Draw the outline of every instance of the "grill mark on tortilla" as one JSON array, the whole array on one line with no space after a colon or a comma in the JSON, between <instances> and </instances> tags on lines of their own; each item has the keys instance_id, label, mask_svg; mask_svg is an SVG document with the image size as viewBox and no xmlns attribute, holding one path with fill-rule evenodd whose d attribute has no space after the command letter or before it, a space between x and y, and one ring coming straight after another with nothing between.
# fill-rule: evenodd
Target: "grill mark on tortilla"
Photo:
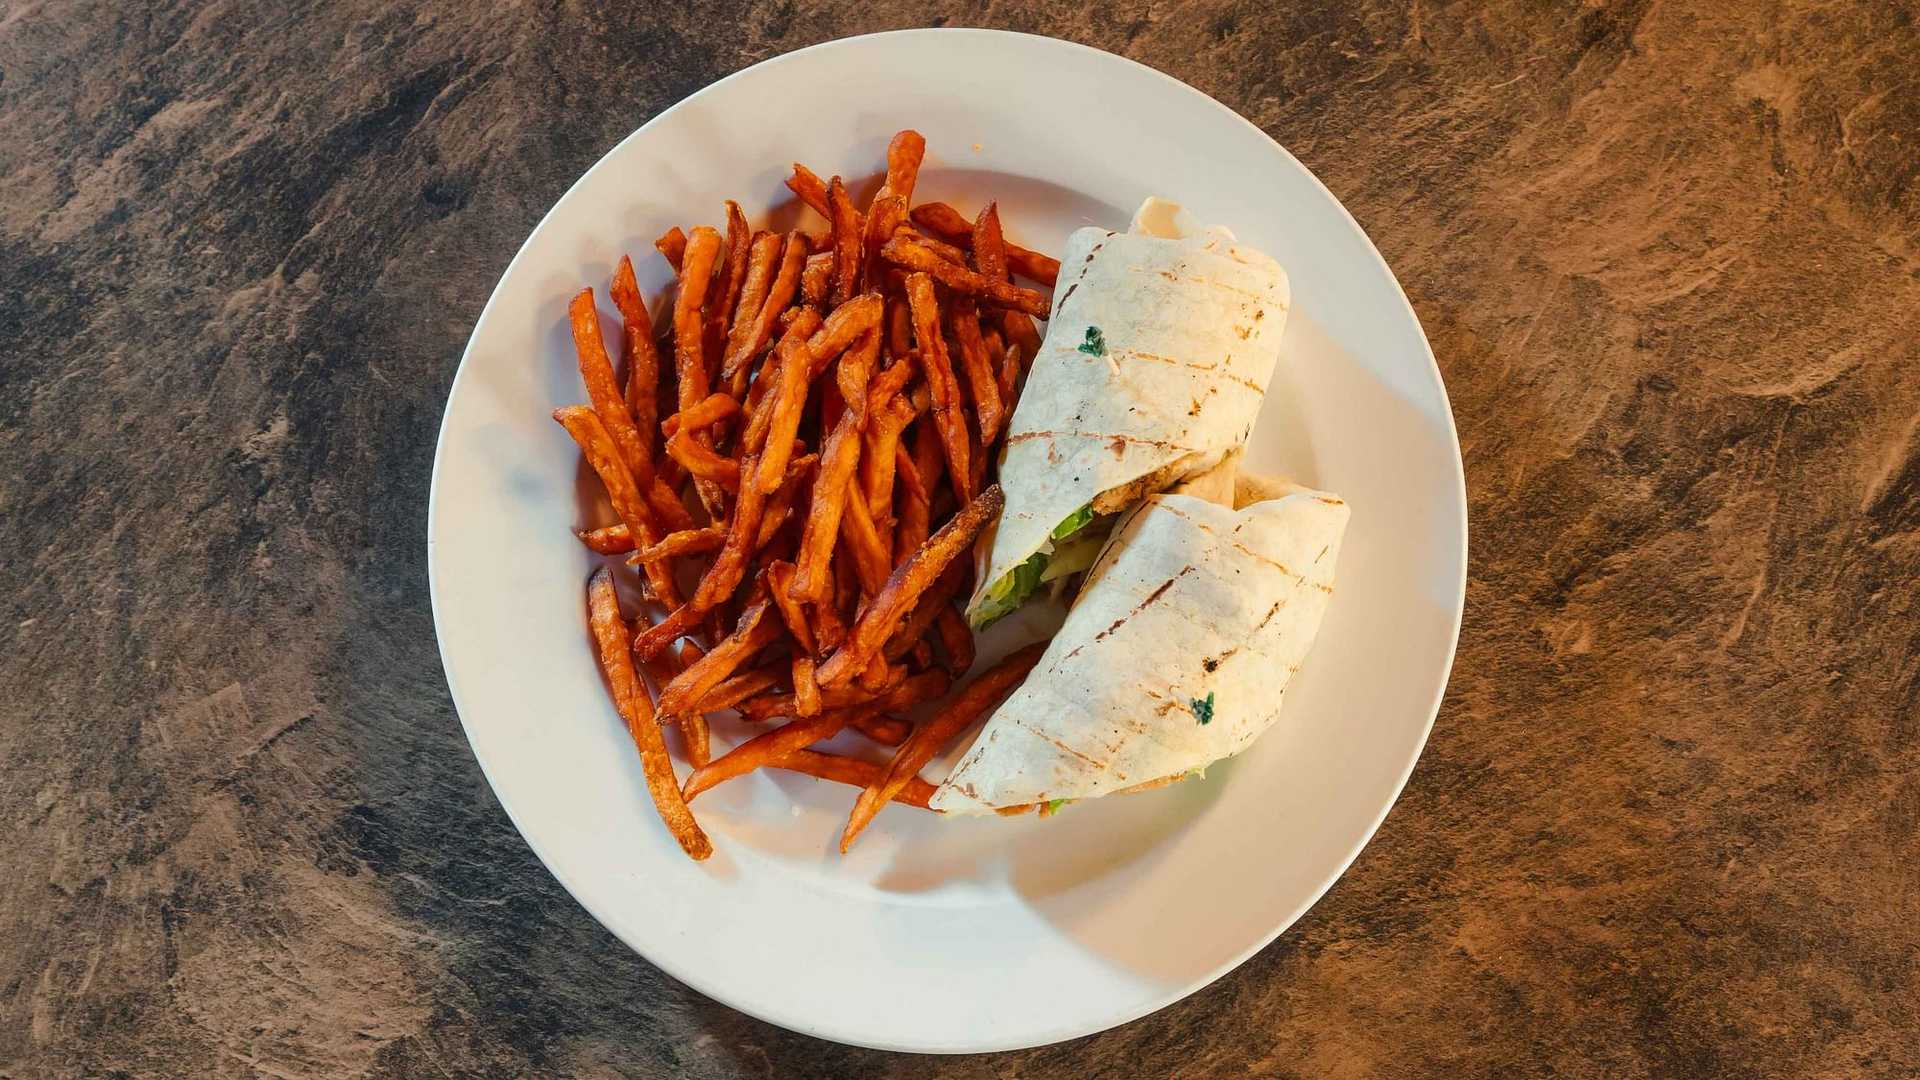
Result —
<instances>
[{"instance_id":1,"label":"grill mark on tortilla","mask_svg":"<svg viewBox=\"0 0 1920 1080\"><path fill-rule=\"evenodd\" d=\"M1078 750L1029 725L1025 720L1015 717L1015 722L1032 734L1051 744L1070 755L1104 771L1109 769L1109 765Z\"/></svg>"},{"instance_id":2,"label":"grill mark on tortilla","mask_svg":"<svg viewBox=\"0 0 1920 1080\"><path fill-rule=\"evenodd\" d=\"M1017 433L1008 437L1005 442L1010 445L1036 438L1069 439L1081 439L1103 442L1121 441L1130 444L1147 445L1160 448L1190 452L1199 452L1199 448L1189 447L1177 442L1144 438L1115 433L1071 431L1052 431L1038 430Z\"/></svg>"},{"instance_id":3,"label":"grill mark on tortilla","mask_svg":"<svg viewBox=\"0 0 1920 1080\"><path fill-rule=\"evenodd\" d=\"M1159 586L1129 612L1117 619L1104 630L1098 633L1087 643L1077 646L1062 658L1062 663L1073 658L1085 648L1085 644L1100 642L1117 630L1126 622L1160 599L1177 580L1197 568L1193 564L1189 564Z\"/></svg>"},{"instance_id":4,"label":"grill mark on tortilla","mask_svg":"<svg viewBox=\"0 0 1920 1080\"><path fill-rule=\"evenodd\" d=\"M1244 297L1264 306L1280 306L1272 296L1231 285L1208 277L1183 275L1170 271L1158 270L1154 272L1174 283L1186 281ZM1128 265L1127 270L1132 273L1145 272L1146 268L1134 265Z\"/></svg>"},{"instance_id":5,"label":"grill mark on tortilla","mask_svg":"<svg viewBox=\"0 0 1920 1080\"><path fill-rule=\"evenodd\" d=\"M1206 372L1219 372L1219 377L1240 384L1263 396L1267 390L1260 383L1222 368L1219 364L1187 361L1148 352L1120 347L1110 347L1106 352L1106 357L1111 360L1117 357L1154 362L1185 369Z\"/></svg>"},{"instance_id":6,"label":"grill mark on tortilla","mask_svg":"<svg viewBox=\"0 0 1920 1080\"><path fill-rule=\"evenodd\" d=\"M1332 596L1334 590L1331 585L1309 579L1280 562L1248 547L1229 534L1223 536L1211 526L1163 501L1159 505L1160 509L1186 520L1202 532L1219 539L1258 561L1268 564L1300 583Z\"/></svg>"}]
</instances>

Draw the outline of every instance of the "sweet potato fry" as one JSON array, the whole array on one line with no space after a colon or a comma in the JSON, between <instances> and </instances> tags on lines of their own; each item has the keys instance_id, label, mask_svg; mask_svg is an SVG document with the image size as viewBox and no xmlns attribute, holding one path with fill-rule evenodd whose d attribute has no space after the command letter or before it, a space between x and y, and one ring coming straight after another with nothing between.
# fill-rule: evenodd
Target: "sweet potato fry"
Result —
<instances>
[{"instance_id":1,"label":"sweet potato fry","mask_svg":"<svg viewBox=\"0 0 1920 1080\"><path fill-rule=\"evenodd\" d=\"M689 763L696 768L703 766L711 760L710 741L710 728L703 712L696 707L683 716L672 720L680 730ZM692 641L683 641L677 650L676 663L678 671L683 671L704 656L704 651Z\"/></svg>"},{"instance_id":2,"label":"sweet potato fry","mask_svg":"<svg viewBox=\"0 0 1920 1080\"><path fill-rule=\"evenodd\" d=\"M689 408L683 410L668 418L662 425L662 434L670 438L682 430L697 431L707 428L739 411L739 402L726 392L720 391L709 395Z\"/></svg>"},{"instance_id":3,"label":"sweet potato fry","mask_svg":"<svg viewBox=\"0 0 1920 1080\"><path fill-rule=\"evenodd\" d=\"M797 720L749 739L690 775L683 789L684 797L689 800L721 783L738 777L783 758L792 751L802 749L834 736L850 722L856 713L878 711L869 705L826 711L815 717Z\"/></svg>"},{"instance_id":4,"label":"sweet potato fry","mask_svg":"<svg viewBox=\"0 0 1920 1080\"><path fill-rule=\"evenodd\" d=\"M716 525L694 529L677 531L664 536L657 542L637 552L631 561L644 562L717 550L724 543L725 531Z\"/></svg>"},{"instance_id":5,"label":"sweet potato fry","mask_svg":"<svg viewBox=\"0 0 1920 1080\"><path fill-rule=\"evenodd\" d=\"M791 660L791 676L796 704L796 712L801 718L816 716L822 711L821 694L814 676L815 664L812 656L796 653Z\"/></svg>"},{"instance_id":6,"label":"sweet potato fry","mask_svg":"<svg viewBox=\"0 0 1920 1080\"><path fill-rule=\"evenodd\" d=\"M728 526L727 538L699 583L689 602L696 609L711 610L730 598L737 589L756 550L760 524L767 493L751 480L760 459L750 454L742 464L739 491Z\"/></svg>"},{"instance_id":7,"label":"sweet potato fry","mask_svg":"<svg viewBox=\"0 0 1920 1080\"><path fill-rule=\"evenodd\" d=\"M906 288L912 312L918 357L930 391L934 423L939 432L956 493L963 501L972 497L966 486L970 481L971 436L962 410L958 385L948 357L932 280L928 274L916 273L907 277Z\"/></svg>"},{"instance_id":8,"label":"sweet potato fry","mask_svg":"<svg viewBox=\"0 0 1920 1080\"><path fill-rule=\"evenodd\" d=\"M823 709L833 709L871 703L886 712L900 712L939 697L952 685L948 674L935 670L912 675L878 693L853 685L821 690ZM798 704L794 694L764 694L741 702L740 714L748 720L762 722L778 717L795 715Z\"/></svg>"},{"instance_id":9,"label":"sweet potato fry","mask_svg":"<svg viewBox=\"0 0 1920 1080\"><path fill-rule=\"evenodd\" d=\"M831 251L808 255L801 274L801 295L804 302L815 307L824 306L832 286L834 257Z\"/></svg>"},{"instance_id":10,"label":"sweet potato fry","mask_svg":"<svg viewBox=\"0 0 1920 1080\"><path fill-rule=\"evenodd\" d=\"M869 595L876 595L885 583L892 566L889 550L883 545L873 521L864 495L854 494L846 498L841 521L841 534L853 557L855 569L863 592Z\"/></svg>"},{"instance_id":11,"label":"sweet potato fry","mask_svg":"<svg viewBox=\"0 0 1920 1080\"><path fill-rule=\"evenodd\" d=\"M914 497L912 493L897 506L898 517L894 545L896 564L924 542L930 532L932 490L939 481L944 462L943 440L936 424L929 418L915 424L912 445L912 456L916 471L922 482L925 497Z\"/></svg>"},{"instance_id":12,"label":"sweet potato fry","mask_svg":"<svg viewBox=\"0 0 1920 1080\"><path fill-rule=\"evenodd\" d=\"M878 289L883 285L887 266L881 261L879 253L882 246L907 220L907 203L905 199L882 191L869 208L866 215L862 245L862 279L867 289Z\"/></svg>"},{"instance_id":13,"label":"sweet potato fry","mask_svg":"<svg viewBox=\"0 0 1920 1080\"><path fill-rule=\"evenodd\" d=\"M746 334L730 340L727 355L722 364L722 378L728 381L731 389L735 379L747 369L748 364L772 338L776 321L792 302L799 285L807 256L805 240L797 233L787 235L777 273Z\"/></svg>"},{"instance_id":14,"label":"sweet potato fry","mask_svg":"<svg viewBox=\"0 0 1920 1080\"><path fill-rule=\"evenodd\" d=\"M1050 312L1050 298L1045 294L1003 281L994 281L960 264L956 264L943 257L925 242L904 233L897 233L882 247L882 258L906 269L927 274L954 291L977 296L988 301L1043 318Z\"/></svg>"},{"instance_id":15,"label":"sweet potato fry","mask_svg":"<svg viewBox=\"0 0 1920 1080\"><path fill-rule=\"evenodd\" d=\"M843 352L835 367L835 383L847 408L855 414L857 425L865 426L867 419L868 387L880 352L880 328L876 325L868 329Z\"/></svg>"},{"instance_id":16,"label":"sweet potato fry","mask_svg":"<svg viewBox=\"0 0 1920 1080\"><path fill-rule=\"evenodd\" d=\"M1009 402L1017 401L1022 358L1022 349L1016 345L1007 345L997 365L999 386L1003 400Z\"/></svg>"},{"instance_id":17,"label":"sweet potato fry","mask_svg":"<svg viewBox=\"0 0 1920 1080\"><path fill-rule=\"evenodd\" d=\"M641 630L635 638L632 648L642 661L653 661L673 642L697 628L705 613L686 604L681 604L673 609L661 622Z\"/></svg>"},{"instance_id":18,"label":"sweet potato fry","mask_svg":"<svg viewBox=\"0 0 1920 1080\"><path fill-rule=\"evenodd\" d=\"M926 764L1026 676L1044 652L1047 642L1037 642L1008 655L958 692L940 712L920 725L896 753L882 782L865 789L854 807L840 842L843 854L884 804L893 799Z\"/></svg>"},{"instance_id":19,"label":"sweet potato fry","mask_svg":"<svg viewBox=\"0 0 1920 1080\"><path fill-rule=\"evenodd\" d=\"M915 205L909 215L914 224L943 239L955 244L967 244L971 242L972 226L965 217L948 204L936 202ZM1058 260L1007 241L1005 247L1008 266L1012 272L1051 288L1056 284L1060 266Z\"/></svg>"},{"instance_id":20,"label":"sweet potato fry","mask_svg":"<svg viewBox=\"0 0 1920 1080\"><path fill-rule=\"evenodd\" d=\"M695 821L685 803L664 740L634 664L628 642L629 628L619 611L612 576L604 566L591 577L588 588L589 622L614 700L639 753L648 790L664 823L689 856L700 861L712 855L711 843Z\"/></svg>"},{"instance_id":21,"label":"sweet potato fry","mask_svg":"<svg viewBox=\"0 0 1920 1080\"><path fill-rule=\"evenodd\" d=\"M785 183L788 188L804 203L822 216L831 220L832 215L830 210L827 184L803 164L794 162L792 174Z\"/></svg>"},{"instance_id":22,"label":"sweet potato fry","mask_svg":"<svg viewBox=\"0 0 1920 1080\"><path fill-rule=\"evenodd\" d=\"M834 305L844 304L853 297L860 280L860 267L864 244L860 216L853 204L840 177L836 175L829 183L828 196L830 216L833 233L833 273L830 297Z\"/></svg>"},{"instance_id":23,"label":"sweet potato fry","mask_svg":"<svg viewBox=\"0 0 1920 1080\"><path fill-rule=\"evenodd\" d=\"M807 341L811 364L808 373L809 380L819 378L831 362L867 332L877 327L884 310L884 302L879 293L867 293L835 307Z\"/></svg>"},{"instance_id":24,"label":"sweet potato fry","mask_svg":"<svg viewBox=\"0 0 1920 1080\"><path fill-rule=\"evenodd\" d=\"M918 245L938 256L946 262L959 267L965 267L969 264L966 249L948 243L909 227L896 230L895 235L901 236L907 241Z\"/></svg>"},{"instance_id":25,"label":"sweet potato fry","mask_svg":"<svg viewBox=\"0 0 1920 1080\"><path fill-rule=\"evenodd\" d=\"M650 485L654 428L658 418L659 356L654 344L654 330L646 303L640 293L630 258L622 255L609 289L610 296L622 317L626 381L625 398L647 460L648 477L635 476L644 492Z\"/></svg>"},{"instance_id":26,"label":"sweet potato fry","mask_svg":"<svg viewBox=\"0 0 1920 1080\"><path fill-rule=\"evenodd\" d=\"M779 621L765 618L770 602L763 600L749 605L731 633L662 688L657 710L664 716L679 716L690 706L697 703L755 654L779 637L782 631Z\"/></svg>"},{"instance_id":27,"label":"sweet potato fry","mask_svg":"<svg viewBox=\"0 0 1920 1080\"><path fill-rule=\"evenodd\" d=\"M955 560L941 575L916 604L911 612L900 624L889 638L883 653L889 660L898 660L910 653L918 643L923 642L937 620L942 609L947 609L968 580L970 568L965 560Z\"/></svg>"},{"instance_id":28,"label":"sweet potato fry","mask_svg":"<svg viewBox=\"0 0 1920 1080\"><path fill-rule=\"evenodd\" d=\"M982 275L998 280L1006 280L1008 276L1005 242L995 202L989 202L976 217L970 230L970 243L973 265Z\"/></svg>"},{"instance_id":29,"label":"sweet potato fry","mask_svg":"<svg viewBox=\"0 0 1920 1080\"><path fill-rule=\"evenodd\" d=\"M779 685L781 679L776 668L762 668L733 675L713 687L688 714L695 715L717 712L734 708L743 701L764 694L768 690Z\"/></svg>"},{"instance_id":30,"label":"sweet potato fry","mask_svg":"<svg viewBox=\"0 0 1920 1080\"><path fill-rule=\"evenodd\" d=\"M839 646L845 639L847 628L838 610L829 597L811 605L812 622L818 647L818 654L824 656ZM828 590L832 590L832 581L838 576L830 569L828 573Z\"/></svg>"},{"instance_id":31,"label":"sweet potato fry","mask_svg":"<svg viewBox=\"0 0 1920 1080\"><path fill-rule=\"evenodd\" d=\"M903 444L897 444L895 451L895 470L899 485L904 489L906 497L924 502L929 500L930 495L907 446Z\"/></svg>"},{"instance_id":32,"label":"sweet potato fry","mask_svg":"<svg viewBox=\"0 0 1920 1080\"><path fill-rule=\"evenodd\" d=\"M827 598L830 587L829 565L851 479L858 459L860 440L857 418L849 408L834 426L824 444L813 488L811 503L795 560L797 567L791 590L796 600L820 603Z\"/></svg>"},{"instance_id":33,"label":"sweet potato fry","mask_svg":"<svg viewBox=\"0 0 1920 1080\"><path fill-rule=\"evenodd\" d=\"M971 667L976 657L973 635L963 615L949 603L941 603L933 626L947 660L947 668L956 678Z\"/></svg>"},{"instance_id":34,"label":"sweet potato fry","mask_svg":"<svg viewBox=\"0 0 1920 1080\"><path fill-rule=\"evenodd\" d=\"M674 320L679 410L690 408L709 394L709 381L703 354L704 344L701 319L722 241L719 235L713 228L703 226L695 228L687 240L682 268L682 283L675 303Z\"/></svg>"},{"instance_id":35,"label":"sweet potato fry","mask_svg":"<svg viewBox=\"0 0 1920 1080\"><path fill-rule=\"evenodd\" d=\"M598 313L591 289L582 289L569 305L569 323L576 350L579 371L595 413L599 416L635 483L637 491L652 475L650 455L620 389L600 331ZM649 526L654 526L651 511L640 504Z\"/></svg>"},{"instance_id":36,"label":"sweet potato fry","mask_svg":"<svg viewBox=\"0 0 1920 1080\"><path fill-rule=\"evenodd\" d=\"M584 545L597 554L606 555L622 554L633 551L633 543L631 534L624 522L591 530L576 530L576 535Z\"/></svg>"},{"instance_id":37,"label":"sweet potato fry","mask_svg":"<svg viewBox=\"0 0 1920 1080\"><path fill-rule=\"evenodd\" d=\"M924 137L914 129L902 129L890 140L887 152L887 167L883 190L886 195L897 197L909 205L925 155L926 145Z\"/></svg>"},{"instance_id":38,"label":"sweet potato fry","mask_svg":"<svg viewBox=\"0 0 1920 1080\"><path fill-rule=\"evenodd\" d=\"M861 492L890 565L891 540L894 521L893 484L900 436L915 414L911 400L897 396L873 414L865 432L861 461Z\"/></svg>"},{"instance_id":39,"label":"sweet potato fry","mask_svg":"<svg viewBox=\"0 0 1920 1080\"><path fill-rule=\"evenodd\" d=\"M709 367L710 383L717 374L717 366L722 357L728 330L729 321L744 287L753 234L741 209L733 199L725 200L727 231L724 252L717 269L713 303L709 304L709 331L704 354Z\"/></svg>"},{"instance_id":40,"label":"sweet potato fry","mask_svg":"<svg viewBox=\"0 0 1920 1080\"><path fill-rule=\"evenodd\" d=\"M776 264L782 248L782 238L776 234L762 233L754 237L750 247L744 276L732 313L721 366L721 381L728 384L740 364L735 355L743 352L754 331L756 320L768 297Z\"/></svg>"},{"instance_id":41,"label":"sweet potato fry","mask_svg":"<svg viewBox=\"0 0 1920 1080\"><path fill-rule=\"evenodd\" d=\"M804 409L810 384L811 354L807 335L790 328L779 345L778 383L762 406L771 412L755 482L763 494L770 494L777 489L784 478Z\"/></svg>"},{"instance_id":42,"label":"sweet potato fry","mask_svg":"<svg viewBox=\"0 0 1920 1080\"><path fill-rule=\"evenodd\" d=\"M981 333L979 313L974 298L956 295L949 309L949 320L960 357L960 370L965 374L968 392L974 404L978 426L979 444L983 451L994 442L1004 418L1004 410L999 388L999 376L992 365Z\"/></svg>"},{"instance_id":43,"label":"sweet potato fry","mask_svg":"<svg viewBox=\"0 0 1920 1080\"><path fill-rule=\"evenodd\" d=\"M816 654L815 639L800 603L792 596L791 585L795 569L792 563L777 559L767 565L767 578L770 594L785 623L801 652L811 657Z\"/></svg>"},{"instance_id":44,"label":"sweet potato fry","mask_svg":"<svg viewBox=\"0 0 1920 1080\"><path fill-rule=\"evenodd\" d=\"M615 511L627 526L631 536L646 540L652 537L651 526L632 476L598 415L588 406L570 406L555 411L553 415L580 447L589 464L600 477ZM650 591L661 603L670 605L678 602L678 592L668 568L663 563L650 563L645 566Z\"/></svg>"},{"instance_id":45,"label":"sweet potato fry","mask_svg":"<svg viewBox=\"0 0 1920 1080\"><path fill-rule=\"evenodd\" d=\"M662 255L677 274L682 273L688 238L684 231L678 226L674 226L661 235L654 243L655 248Z\"/></svg>"},{"instance_id":46,"label":"sweet potato fry","mask_svg":"<svg viewBox=\"0 0 1920 1080\"><path fill-rule=\"evenodd\" d=\"M785 756L767 762L766 766L799 773L856 787L863 788L884 777L886 767L881 764L809 749L789 751ZM915 775L895 797L895 801L923 809L930 809L930 800L937 786Z\"/></svg>"},{"instance_id":47,"label":"sweet potato fry","mask_svg":"<svg viewBox=\"0 0 1920 1080\"><path fill-rule=\"evenodd\" d=\"M802 486L818 466L818 453L808 453L795 458L789 466L786 478L779 489L768 500L762 515L755 547L756 553L765 550L772 543L791 516L794 503Z\"/></svg>"},{"instance_id":48,"label":"sweet potato fry","mask_svg":"<svg viewBox=\"0 0 1920 1080\"><path fill-rule=\"evenodd\" d=\"M886 327L886 350L891 363L897 363L908 355L911 350L911 318L903 294L890 289L887 294ZM885 266L875 253L874 264Z\"/></svg>"},{"instance_id":49,"label":"sweet potato fry","mask_svg":"<svg viewBox=\"0 0 1920 1080\"><path fill-rule=\"evenodd\" d=\"M721 455L699 441L699 432L678 432L666 440L665 447L668 455L681 464L696 481L704 481L718 485L728 490L735 490L740 484L740 462Z\"/></svg>"},{"instance_id":50,"label":"sweet potato fry","mask_svg":"<svg viewBox=\"0 0 1920 1080\"><path fill-rule=\"evenodd\" d=\"M848 727L860 733L879 745L897 747L911 736L913 726L901 719L879 714L872 715L856 714L848 723Z\"/></svg>"},{"instance_id":51,"label":"sweet potato fry","mask_svg":"<svg viewBox=\"0 0 1920 1080\"><path fill-rule=\"evenodd\" d=\"M899 564L856 621L845 641L815 673L823 689L838 685L857 675L881 650L889 636L918 599L999 513L1005 503L998 485L989 487L950 519L940 530Z\"/></svg>"},{"instance_id":52,"label":"sweet potato fry","mask_svg":"<svg viewBox=\"0 0 1920 1080\"><path fill-rule=\"evenodd\" d=\"M775 389L783 384L779 369L790 338L803 343L821 326L819 314L813 308L801 308L783 333L780 346L776 348L750 390L746 405L748 420L741 439L741 446L746 452L757 453L765 447L778 403Z\"/></svg>"}]
</instances>

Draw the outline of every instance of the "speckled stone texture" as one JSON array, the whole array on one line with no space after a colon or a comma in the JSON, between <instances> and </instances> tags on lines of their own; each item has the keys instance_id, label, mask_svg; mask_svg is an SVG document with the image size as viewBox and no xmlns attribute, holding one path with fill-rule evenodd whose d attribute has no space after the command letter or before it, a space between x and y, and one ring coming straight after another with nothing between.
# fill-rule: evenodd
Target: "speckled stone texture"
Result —
<instances>
[{"instance_id":1,"label":"speckled stone texture","mask_svg":"<svg viewBox=\"0 0 1920 1080\"><path fill-rule=\"evenodd\" d=\"M1920 31L1910 2L1652 2L941 4L530 4L16 3L0 6L0 939L0 1075L1214 1076L1896 1076L1920 1071ZM668 980L598 927L539 866L480 779L441 682L423 566L424 505L438 415L463 342L496 276L541 214L600 152L669 103L748 63L823 39L892 26L997 24L1082 40L1153 64L1224 100L1284 143L1347 203L1399 274L1441 358L1465 448L1474 536L1467 616L1451 691L1408 791L1353 870L1292 932L1221 983L1147 1020L1066 1046L995 1057L932 1060L840 1048L749 1020Z\"/></svg>"}]
</instances>

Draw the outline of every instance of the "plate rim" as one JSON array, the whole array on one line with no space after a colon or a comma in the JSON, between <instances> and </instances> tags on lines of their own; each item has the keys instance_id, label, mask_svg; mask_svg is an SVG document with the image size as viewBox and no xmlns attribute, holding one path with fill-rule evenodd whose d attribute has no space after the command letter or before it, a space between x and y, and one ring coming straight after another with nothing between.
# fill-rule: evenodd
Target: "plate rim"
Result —
<instances>
[{"instance_id":1,"label":"plate rim","mask_svg":"<svg viewBox=\"0 0 1920 1080\"><path fill-rule=\"evenodd\" d=\"M1134 1022L1208 988L1273 943L1318 904L1365 850L1400 798L1426 747L1451 680L1463 623L1470 556L1470 507L1466 496L1464 462L1451 400L1427 333L1397 276L1360 223L1317 175L1274 138L1237 111L1177 77L1129 57L1065 38L985 27L912 27L834 38L763 59L706 84L674 102L610 146L553 201L502 270L474 323L448 388L434 448L426 516L427 579L437 647L450 700L470 750L498 804L544 869L602 928L654 968L721 1005L783 1029L830 1042L892 1052L927 1054L997 1053L1044 1046L1103 1032ZM512 801L496 781L469 722L441 626L440 572L435 524L438 519L442 465L452 403L466 376L481 328L499 301L507 281L553 220L554 212L627 146L710 90L811 54L893 39L936 36L1021 39L1090 54L1135 69L1198 103L1226 114L1300 170L1336 209L1389 282L1418 333L1421 349L1444 408L1444 434L1452 452L1449 464L1460 517L1451 632L1440 676L1418 737L1387 799L1350 850L1291 916L1214 969L1094 1026L1074 1025L1009 1040L984 1039L975 1044L940 1047L909 1045L880 1038L862 1038L845 1032L823 1033L800 1019L741 1004L686 966L661 961L619 931L555 864L522 821Z\"/></svg>"}]
</instances>

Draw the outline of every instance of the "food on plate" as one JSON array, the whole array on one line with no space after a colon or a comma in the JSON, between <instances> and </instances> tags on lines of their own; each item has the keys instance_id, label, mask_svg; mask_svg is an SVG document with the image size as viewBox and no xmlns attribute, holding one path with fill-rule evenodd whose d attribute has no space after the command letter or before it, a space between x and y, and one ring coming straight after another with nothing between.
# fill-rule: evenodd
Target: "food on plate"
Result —
<instances>
[{"instance_id":1,"label":"food on plate","mask_svg":"<svg viewBox=\"0 0 1920 1080\"><path fill-rule=\"evenodd\" d=\"M966 613L980 627L1016 609L1046 581L1087 568L1114 516L1187 476L1210 469L1243 444L1261 407L1278 355L1290 298L1287 274L1272 258L1239 243L1222 227L1201 227L1177 204L1150 197L1125 233L1085 227L1070 236L1056 286L1049 327L1010 421L999 476L1007 500Z\"/></svg>"},{"instance_id":2,"label":"food on plate","mask_svg":"<svg viewBox=\"0 0 1920 1080\"><path fill-rule=\"evenodd\" d=\"M1025 682L995 713L930 801L936 811L978 813L1031 804L1048 805L1170 783L1242 750L1277 721L1288 684L1312 645L1331 596L1348 506L1335 495L1242 477L1219 502L1172 492L1149 496L1117 525L1062 626Z\"/></svg>"},{"instance_id":3,"label":"food on plate","mask_svg":"<svg viewBox=\"0 0 1920 1080\"><path fill-rule=\"evenodd\" d=\"M655 243L677 282L656 323L629 259L619 260L608 291L623 329L619 349L607 347L592 289L574 295L567 315L589 403L555 411L604 486L617 519L576 531L585 549L609 560L589 580L587 625L617 709L626 722L659 814L690 856L704 859L712 850L686 803L713 786L762 768L786 769L861 789L845 834L849 842L888 800L926 807L935 787L917 771L1020 680L1038 649L964 680L975 646L957 603L972 586L968 552L1001 509L993 471L1025 364L1034 357L1050 296L1031 279L1057 273L1057 262L1005 239L996 205L988 202L958 245L912 217L926 140L909 129L888 144L883 185L863 208L846 181L795 165L788 186L822 221L784 234L754 230L737 202L724 202L725 226L670 227ZM732 749L711 756L708 716L733 713L741 729ZM824 751L818 744L846 732L886 762ZM693 772L677 780L664 733L670 725ZM616 577L639 599L637 635L629 629ZM930 721L915 725L914 709L931 709Z\"/></svg>"}]
</instances>

